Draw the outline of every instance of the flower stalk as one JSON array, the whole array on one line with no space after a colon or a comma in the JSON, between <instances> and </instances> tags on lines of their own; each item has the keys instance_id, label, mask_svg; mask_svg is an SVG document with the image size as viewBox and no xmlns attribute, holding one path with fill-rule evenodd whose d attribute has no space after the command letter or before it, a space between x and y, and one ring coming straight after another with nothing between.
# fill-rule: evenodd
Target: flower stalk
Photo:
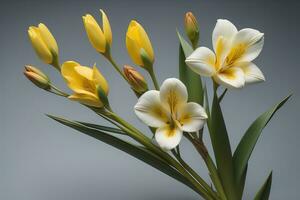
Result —
<instances>
[{"instance_id":1,"label":"flower stalk","mask_svg":"<svg viewBox=\"0 0 300 200\"><path fill-rule=\"evenodd\" d=\"M189 11L185 16L185 30L190 43L179 34L180 44L179 63L181 81L176 78L168 78L160 85L155 75L154 68L155 57L151 42L143 26L135 20L130 21L126 34L125 42L128 54L134 64L147 71L154 85L154 89L150 89L145 78L133 67L126 65L121 69L111 55L112 39L112 32L108 18L104 11L100 10L102 18L102 26L100 26L93 16L88 14L82 17L84 27L89 41L95 50L106 58L123 79L128 83L138 98L133 110L137 117L148 126L153 134L153 138L149 137L115 113L109 102L109 84L94 63L93 67L84 66L74 61L68 61L60 65L59 58L59 50L55 38L47 27L41 23L37 26L31 26L28 30L28 35L33 48L38 56L44 63L54 66L60 73L68 86L72 91L71 95L52 84L47 75L37 68L30 66L25 66L24 75L35 85L44 90L67 99L75 101L90 109L117 128L82 122L67 120L53 116L52 118L61 123L113 146L130 154L188 186L206 200L241 200L246 178L248 162L257 140L262 131L274 114L289 98L288 97L272 107L256 119L247 130L234 152L232 152L224 118L220 104L229 88L242 88L247 84L265 81L263 74L253 61L261 52L264 42L264 34L255 29L247 28L239 30L230 21L223 19L218 20L212 34L213 51L206 47L198 47L199 37L199 25L194 15ZM185 160L179 149L179 145L183 137L188 139L204 161L209 173L213 186L208 184ZM210 77L213 82L213 92L214 96L211 107L207 95L207 89L202 87L202 81L197 75ZM214 158L210 155L203 141L203 130L206 123L214 152ZM270 191L272 176L270 175L255 197L263 196L268 199ZM109 134L121 134L135 140L139 145L134 144ZM217 93L218 87L225 87L220 97Z\"/></svg>"},{"instance_id":2,"label":"flower stalk","mask_svg":"<svg viewBox=\"0 0 300 200\"><path fill-rule=\"evenodd\" d=\"M210 196L210 194L204 189L202 185L201 185L195 180L193 176L188 173L182 165L181 165L173 158L168 154L164 152L152 143L150 139L148 138L142 133L113 112L106 112L105 116L117 122L124 127L123 130L130 134L131 137L137 141L142 144L154 153L159 156L167 162L174 167L188 179L199 191L206 199L213 200L214 198Z\"/></svg>"}]
</instances>

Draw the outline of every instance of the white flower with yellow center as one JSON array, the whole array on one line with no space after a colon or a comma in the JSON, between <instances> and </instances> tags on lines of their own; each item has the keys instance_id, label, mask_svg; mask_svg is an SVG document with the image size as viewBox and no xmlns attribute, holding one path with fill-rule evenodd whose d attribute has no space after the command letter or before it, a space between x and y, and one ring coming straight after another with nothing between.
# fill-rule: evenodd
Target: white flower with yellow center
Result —
<instances>
[{"instance_id":1,"label":"white flower with yellow center","mask_svg":"<svg viewBox=\"0 0 300 200\"><path fill-rule=\"evenodd\" d=\"M247 83L253 83L263 81L265 80L264 76L258 67L252 62L261 52L264 42L264 34L256 30L250 28L246 28L239 31L237 29L231 22L227 20L219 19L217 22L212 35L212 40L214 52L205 47L199 47L186 59L186 63L192 70L201 75L211 77L219 84L229 88L241 88Z\"/></svg>"},{"instance_id":2,"label":"white flower with yellow center","mask_svg":"<svg viewBox=\"0 0 300 200\"><path fill-rule=\"evenodd\" d=\"M158 144L162 149L169 150L175 148L179 144L183 134L183 132L196 132L202 128L207 118L207 115L203 107L196 103L192 102L187 103L188 96L186 87L181 81L175 78L169 78L163 82L160 91L154 90L148 91L141 96L134 108L135 112L139 119L149 126L156 128L155 138Z\"/></svg>"}]
</instances>

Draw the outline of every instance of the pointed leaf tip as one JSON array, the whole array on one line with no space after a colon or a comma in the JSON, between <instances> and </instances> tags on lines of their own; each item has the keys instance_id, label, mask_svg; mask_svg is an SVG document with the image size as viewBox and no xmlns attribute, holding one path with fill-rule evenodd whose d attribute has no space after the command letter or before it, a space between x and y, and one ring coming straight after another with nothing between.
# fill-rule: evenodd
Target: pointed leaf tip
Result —
<instances>
[{"instance_id":1,"label":"pointed leaf tip","mask_svg":"<svg viewBox=\"0 0 300 200\"><path fill-rule=\"evenodd\" d=\"M237 147L235 151L233 156L233 160L235 172L236 181L240 186L244 181L243 179L246 177L242 175L246 172L244 172L254 148L257 142L257 141L261 134L263 130L274 115L290 98L293 95L291 94L278 103L274 105L265 112L258 117L250 126L245 133Z\"/></svg>"},{"instance_id":2,"label":"pointed leaf tip","mask_svg":"<svg viewBox=\"0 0 300 200\"><path fill-rule=\"evenodd\" d=\"M256 195L254 199L255 200L268 200L269 198L270 193L271 189L272 181L272 176L273 172L271 171L268 177Z\"/></svg>"}]
</instances>

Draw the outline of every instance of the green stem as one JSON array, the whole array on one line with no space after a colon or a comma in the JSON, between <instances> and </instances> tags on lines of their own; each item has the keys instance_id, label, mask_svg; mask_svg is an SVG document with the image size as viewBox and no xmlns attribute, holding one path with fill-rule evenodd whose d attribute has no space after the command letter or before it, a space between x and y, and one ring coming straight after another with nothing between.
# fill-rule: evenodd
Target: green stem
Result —
<instances>
[{"instance_id":1,"label":"green stem","mask_svg":"<svg viewBox=\"0 0 300 200\"><path fill-rule=\"evenodd\" d=\"M114 60L111 56L108 56L106 57L115 69L124 79L124 81L125 79L127 83L128 81L124 74Z\"/></svg>"},{"instance_id":2,"label":"green stem","mask_svg":"<svg viewBox=\"0 0 300 200\"><path fill-rule=\"evenodd\" d=\"M60 64L58 58L58 56L55 56L52 63L50 64L53 66L60 72L61 72L61 69Z\"/></svg>"},{"instance_id":3,"label":"green stem","mask_svg":"<svg viewBox=\"0 0 300 200\"><path fill-rule=\"evenodd\" d=\"M118 116L114 113L113 112L109 112L107 116L111 119L116 121L127 129L131 135L130 136L137 141L142 144L146 147L151 151L166 161L172 166L176 169L184 176L189 180L191 184L195 186L199 192L200 195L201 193L203 197L209 200L214 200L208 193L180 164L172 157L168 154L164 152L159 148L152 143L150 139L145 136L138 130L134 127Z\"/></svg>"},{"instance_id":4,"label":"green stem","mask_svg":"<svg viewBox=\"0 0 300 200\"><path fill-rule=\"evenodd\" d=\"M213 79L213 88L215 93L216 93L219 86L218 83L216 83Z\"/></svg>"},{"instance_id":5,"label":"green stem","mask_svg":"<svg viewBox=\"0 0 300 200\"><path fill-rule=\"evenodd\" d=\"M173 149L172 152L173 154L177 159L188 172L201 184L214 199L218 200L219 198L216 194L206 182L199 176L197 172L196 172L183 160L179 154L180 153L176 153Z\"/></svg>"},{"instance_id":6,"label":"green stem","mask_svg":"<svg viewBox=\"0 0 300 200\"><path fill-rule=\"evenodd\" d=\"M212 181L222 200L227 200L222 184L216 167L205 146L202 140L201 141L197 140L194 139L190 134L186 134L185 136L194 146L203 159L209 171Z\"/></svg>"},{"instance_id":7,"label":"green stem","mask_svg":"<svg viewBox=\"0 0 300 200\"><path fill-rule=\"evenodd\" d=\"M154 72L153 67L151 67L148 71L149 74L153 82L154 86L156 90L160 90L158 89L160 88L157 80Z\"/></svg>"},{"instance_id":8,"label":"green stem","mask_svg":"<svg viewBox=\"0 0 300 200\"><path fill-rule=\"evenodd\" d=\"M64 97L68 97L70 95L64 92L58 88L51 84L51 89L52 89L56 92L54 93Z\"/></svg>"}]
</instances>

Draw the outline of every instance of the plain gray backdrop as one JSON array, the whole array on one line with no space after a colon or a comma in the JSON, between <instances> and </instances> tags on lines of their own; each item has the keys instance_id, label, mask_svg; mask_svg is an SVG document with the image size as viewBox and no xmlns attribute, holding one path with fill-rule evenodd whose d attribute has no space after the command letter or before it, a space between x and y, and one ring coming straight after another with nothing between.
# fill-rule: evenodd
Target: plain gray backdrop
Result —
<instances>
[{"instance_id":1,"label":"plain gray backdrop","mask_svg":"<svg viewBox=\"0 0 300 200\"><path fill-rule=\"evenodd\" d=\"M153 45L156 57L155 69L160 82L169 77L178 77L178 40L176 34L176 27L183 33L183 17L186 11L193 11L199 20L201 32L200 43L211 48L211 33L218 18L226 18L233 22L239 29L247 27L255 28L265 33L265 45L261 54L255 61L265 75L266 82L241 89L229 91L222 104L230 136L233 150L248 126L258 115L290 93L294 93L293 98L276 115L264 131L256 146L250 161L244 199L251 199L272 169L274 173L273 185L270 200L295 200L300 198L299 192L300 166L299 154L300 138L298 128L300 108L299 103L300 86L299 75L299 30L300 6L299 1L272 1L250 0L237 1L190 0L186 1L158 0L147 1L129 0L72 0L32 0L22 1L12 0L8 1L2 0L0 7L1 36L0 75L0 200L152 200L183 199L188 200L199 199L196 193L167 176L126 154L96 140L61 125L46 117L45 113L57 115L73 119L106 124L94 114L78 104L42 91L26 80L22 73L24 64L31 64L39 67L51 77L53 83L65 90L68 90L61 78L53 68L42 63L37 57L31 47L27 34L27 28L40 22L47 24L59 44L61 61L75 60L85 65L92 65L96 62L110 84L110 93L109 98L112 106L116 112L143 130L149 130L137 120L132 109L137 100L125 83L108 63L90 46L84 30L81 17L87 13L92 13L100 23L99 8L104 9L109 17L113 32L113 55L120 65L132 63L127 54L125 46L125 34L130 19L136 19L144 26L149 35ZM205 166L193 148L184 140L182 144L183 153L186 159L203 177L208 178ZM211 89L210 80L205 80ZM206 133L205 140L209 141Z\"/></svg>"}]
</instances>

